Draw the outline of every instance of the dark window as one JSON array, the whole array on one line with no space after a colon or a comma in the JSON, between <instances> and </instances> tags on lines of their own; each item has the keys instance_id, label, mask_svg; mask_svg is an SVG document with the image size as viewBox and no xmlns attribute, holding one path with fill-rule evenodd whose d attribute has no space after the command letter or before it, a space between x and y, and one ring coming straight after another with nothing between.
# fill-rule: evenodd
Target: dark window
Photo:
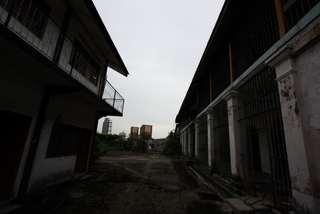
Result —
<instances>
[{"instance_id":1,"label":"dark window","mask_svg":"<svg viewBox=\"0 0 320 214\"><path fill-rule=\"evenodd\" d=\"M13 0L0 0L0 6L4 8L5 10L9 11L13 6L13 17L14 17L23 25L27 28L35 35L41 39L44 33L48 19L50 11L51 11L50 7L43 1L39 0L17 0L14 6L13 4Z\"/></svg>"},{"instance_id":2,"label":"dark window","mask_svg":"<svg viewBox=\"0 0 320 214\"><path fill-rule=\"evenodd\" d=\"M232 31L233 36L231 39L232 44L233 74L233 79L235 80L242 74L257 60L271 47L278 41L279 37L279 32L278 28L276 12L275 8L274 1L254 1L249 0L245 1L241 1L245 7L247 11L237 20L239 21Z\"/></svg>"},{"instance_id":3,"label":"dark window","mask_svg":"<svg viewBox=\"0 0 320 214\"><path fill-rule=\"evenodd\" d=\"M90 56L81 46L76 40L75 44L75 48L74 46L71 57L69 62L73 67L75 69L80 73L93 84L97 86L99 76L99 72L100 68L98 65Z\"/></svg>"},{"instance_id":4,"label":"dark window","mask_svg":"<svg viewBox=\"0 0 320 214\"><path fill-rule=\"evenodd\" d=\"M320 0L282 0L282 3L285 20L286 28L287 32L288 31L295 25L300 21L300 19L308 13L319 1Z\"/></svg>"},{"instance_id":5,"label":"dark window","mask_svg":"<svg viewBox=\"0 0 320 214\"><path fill-rule=\"evenodd\" d=\"M81 128L63 124L55 123L53 127L50 139L49 144L46 155L46 158L56 157L67 156L76 155L77 153L79 143L81 139L81 135L85 130Z\"/></svg>"}]
</instances>

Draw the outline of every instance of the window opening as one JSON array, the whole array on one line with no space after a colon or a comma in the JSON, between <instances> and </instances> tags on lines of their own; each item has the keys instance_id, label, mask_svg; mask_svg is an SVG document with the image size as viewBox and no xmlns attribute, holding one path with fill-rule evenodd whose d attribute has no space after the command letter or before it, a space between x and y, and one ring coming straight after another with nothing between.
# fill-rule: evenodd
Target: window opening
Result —
<instances>
[{"instance_id":1,"label":"window opening","mask_svg":"<svg viewBox=\"0 0 320 214\"><path fill-rule=\"evenodd\" d=\"M46 155L46 158L58 157L67 156L77 155L78 150L78 146L81 139L81 133L84 133L85 130L81 128L63 124L57 123L55 123L52 130Z\"/></svg>"},{"instance_id":2,"label":"window opening","mask_svg":"<svg viewBox=\"0 0 320 214\"><path fill-rule=\"evenodd\" d=\"M83 76L93 84L97 87L99 76L99 72L100 68L98 65L90 56L84 49L76 39L74 48L73 48L71 57L69 62L73 67L75 69Z\"/></svg>"},{"instance_id":3,"label":"window opening","mask_svg":"<svg viewBox=\"0 0 320 214\"><path fill-rule=\"evenodd\" d=\"M23 25L30 31L39 38L42 39L47 23L49 15L51 11L50 7L43 1L39 0L17 0L14 6L13 4L14 0L0 0L0 6L6 10L6 11L10 11L10 10L13 6L13 12L12 16L14 17Z\"/></svg>"}]
</instances>

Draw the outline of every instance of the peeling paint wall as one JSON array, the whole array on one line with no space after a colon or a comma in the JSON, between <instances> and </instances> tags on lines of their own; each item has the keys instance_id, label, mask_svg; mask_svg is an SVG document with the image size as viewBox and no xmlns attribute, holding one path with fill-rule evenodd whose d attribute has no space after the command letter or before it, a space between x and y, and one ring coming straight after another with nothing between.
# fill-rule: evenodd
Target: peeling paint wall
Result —
<instances>
[{"instance_id":1,"label":"peeling paint wall","mask_svg":"<svg viewBox=\"0 0 320 214\"><path fill-rule=\"evenodd\" d=\"M276 69L278 86L285 134L292 191L294 205L296 213L320 213L320 114L320 17L318 17L296 35L285 45L280 48L267 62L271 66Z\"/></svg>"},{"instance_id":2,"label":"peeling paint wall","mask_svg":"<svg viewBox=\"0 0 320 214\"><path fill-rule=\"evenodd\" d=\"M296 107L299 108L301 122L303 125L303 130L305 138L305 144L307 153L309 168L311 174L311 178L310 182L313 188L312 193L315 197L319 199L320 193L320 59L320 42L317 42L312 46L307 49L295 59L296 64L296 68L298 72L299 86L300 84L298 98L299 102Z\"/></svg>"}]
</instances>

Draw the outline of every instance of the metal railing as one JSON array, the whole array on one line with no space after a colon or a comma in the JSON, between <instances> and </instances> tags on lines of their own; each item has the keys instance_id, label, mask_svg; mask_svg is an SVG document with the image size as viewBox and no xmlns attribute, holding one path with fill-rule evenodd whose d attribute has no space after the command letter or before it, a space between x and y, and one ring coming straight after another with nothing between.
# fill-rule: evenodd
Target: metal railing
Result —
<instances>
[{"instance_id":1,"label":"metal railing","mask_svg":"<svg viewBox=\"0 0 320 214\"><path fill-rule=\"evenodd\" d=\"M3 25L22 39L44 56L53 61L56 49L61 49L60 57L58 62L58 66L67 73L87 88L100 97L108 104L121 113L123 113L124 103L124 99L105 78L105 76L87 59L82 55L81 62L85 64L85 68L79 66L75 66L75 63L71 59L75 46L72 40L65 35L63 46L58 48L57 47L61 29L57 24L46 12L41 10L34 3L22 0L16 1L16 5L13 5L14 0L2 0L0 3L0 24ZM42 23L38 23L40 19ZM26 8L26 4L28 8L28 11Z\"/></svg>"},{"instance_id":2,"label":"metal railing","mask_svg":"<svg viewBox=\"0 0 320 214\"><path fill-rule=\"evenodd\" d=\"M123 98L114 88L106 79L105 81L105 86L103 96L102 95L103 100L113 107L115 109L121 113L123 113L124 105L124 100Z\"/></svg>"}]
</instances>

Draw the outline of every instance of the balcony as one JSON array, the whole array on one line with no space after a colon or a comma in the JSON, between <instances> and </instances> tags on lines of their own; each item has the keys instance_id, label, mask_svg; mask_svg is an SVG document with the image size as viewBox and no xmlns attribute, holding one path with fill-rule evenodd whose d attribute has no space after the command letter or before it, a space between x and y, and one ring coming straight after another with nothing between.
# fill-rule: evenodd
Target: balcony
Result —
<instances>
[{"instance_id":1,"label":"balcony","mask_svg":"<svg viewBox=\"0 0 320 214\"><path fill-rule=\"evenodd\" d=\"M102 99L120 113L123 113L124 99L106 79L99 66L98 66L88 57L80 52L75 42L66 35L65 34L61 35L61 29L57 24L48 14L42 6L41 11L32 1L24 0L16 1L16 5L13 5L13 0L0 0L0 24L15 34L48 59L53 63L57 64L61 69ZM56 63L54 59L56 50L62 50ZM65 38L62 46L57 47L61 36Z\"/></svg>"}]
</instances>

